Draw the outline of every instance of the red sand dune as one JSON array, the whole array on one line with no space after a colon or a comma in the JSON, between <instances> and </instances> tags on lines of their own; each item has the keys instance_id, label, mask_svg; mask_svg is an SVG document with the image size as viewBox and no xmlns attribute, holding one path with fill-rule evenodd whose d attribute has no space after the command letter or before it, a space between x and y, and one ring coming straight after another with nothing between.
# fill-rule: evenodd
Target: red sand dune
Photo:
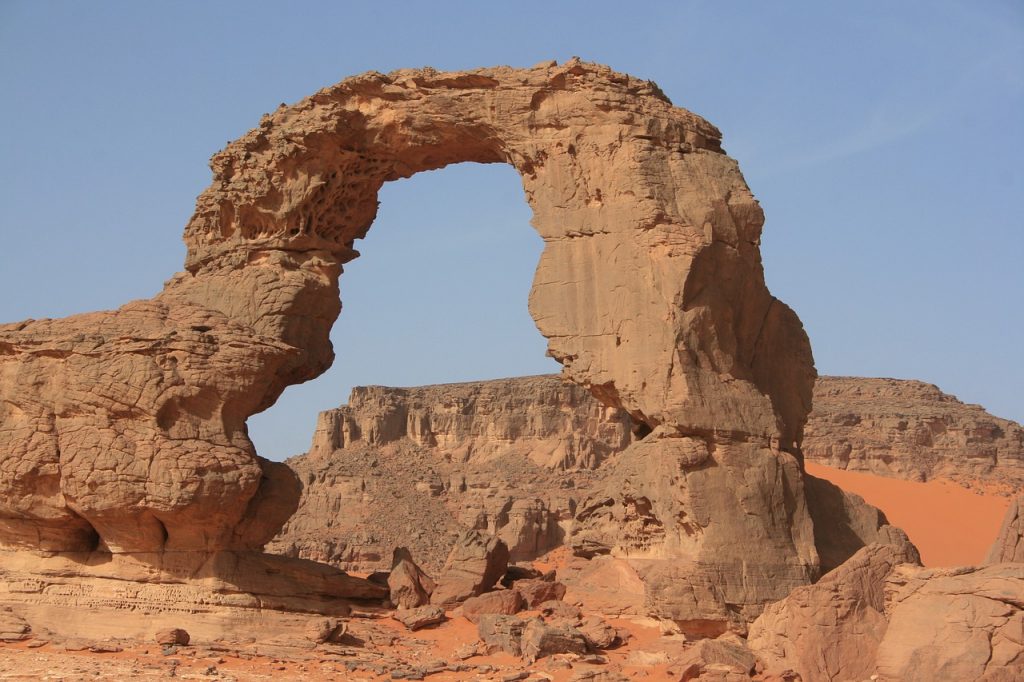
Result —
<instances>
[{"instance_id":1,"label":"red sand dune","mask_svg":"<svg viewBox=\"0 0 1024 682\"><path fill-rule=\"evenodd\" d=\"M808 462L805 467L808 473L831 482L860 496L883 511L891 523L903 529L919 549L924 565L934 567L978 564L982 562L995 539L1011 499L982 489L970 490L950 481L940 480L921 483L841 470Z\"/></svg>"}]
</instances>

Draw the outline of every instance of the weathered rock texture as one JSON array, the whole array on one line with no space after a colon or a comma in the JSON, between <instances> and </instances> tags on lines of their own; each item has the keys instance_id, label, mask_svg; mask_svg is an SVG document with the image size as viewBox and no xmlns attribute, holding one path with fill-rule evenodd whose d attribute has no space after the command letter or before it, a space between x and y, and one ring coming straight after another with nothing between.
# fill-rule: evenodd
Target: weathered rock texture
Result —
<instances>
[{"instance_id":1,"label":"weathered rock texture","mask_svg":"<svg viewBox=\"0 0 1024 682\"><path fill-rule=\"evenodd\" d=\"M1024 564L998 564L979 568L926 569L910 566L897 567L887 580L885 608L889 623L878 649L876 670L882 680L913 682L980 679L984 675L1015 669L1018 674L1024 670Z\"/></svg>"},{"instance_id":2,"label":"weathered rock texture","mask_svg":"<svg viewBox=\"0 0 1024 682\"><path fill-rule=\"evenodd\" d=\"M568 379L588 389L605 405L626 410L648 435L621 475L625 488L607 490L590 515L594 531L612 551L662 562L673 581L703 592L714 583L713 608L686 602L677 615L699 619L730 604L752 608L814 578L819 568L799 468L799 445L815 374L807 338L796 315L766 290L759 251L763 215L712 124L671 104L656 85L573 59L568 63L445 74L428 69L353 77L264 117L259 126L212 157L213 184L201 194L185 232L187 270L172 277L158 296L114 311L0 326L0 546L51 550L147 553L257 549L270 539L287 515L288 489L256 456L245 431L245 418L271 405L286 387L322 374L334 358L328 334L340 308L338 277L373 221L382 183L460 162L509 163L519 171L535 227L545 242L529 299L530 312ZM612 535L603 508L636 524L662 524L665 533L636 544L631 533ZM682 551L693 561L675 562Z\"/></svg>"},{"instance_id":3,"label":"weathered rock texture","mask_svg":"<svg viewBox=\"0 0 1024 682\"><path fill-rule=\"evenodd\" d=\"M299 509L269 546L270 551L327 562L356 571L383 568L393 546L409 546L416 560L436 577L460 532L473 528L497 536L507 544L512 561L528 560L560 545L571 531L580 489L590 487L600 464L632 442L632 421L623 411L605 407L581 387L553 375L404 389L376 387L354 389L348 405L321 414L309 455L288 461L304 485Z\"/></svg>"},{"instance_id":4,"label":"weathered rock texture","mask_svg":"<svg viewBox=\"0 0 1024 682\"><path fill-rule=\"evenodd\" d=\"M838 377L819 377L814 389L814 407L805 429L803 451L807 459L833 467L919 481L946 478L965 483L979 481L1015 491L1024 487L1024 429L1017 423L992 416L979 406L965 404L931 384L909 380Z\"/></svg>"},{"instance_id":5,"label":"weathered rock texture","mask_svg":"<svg viewBox=\"0 0 1024 682\"><path fill-rule=\"evenodd\" d=\"M871 545L861 550L851 559L813 585L796 589L786 599L768 606L750 628L749 644L773 670L795 669L806 680L866 680L874 673L876 653L887 626L885 615L885 580L896 565L906 562L918 562L917 552L909 552L893 546Z\"/></svg>"},{"instance_id":6,"label":"weathered rock texture","mask_svg":"<svg viewBox=\"0 0 1024 682\"><path fill-rule=\"evenodd\" d=\"M767 607L750 628L749 644L771 673L794 669L806 680L878 679L888 681L975 680L987 675L1019 674L1024 666L1024 564L1005 563L981 568L921 569L912 547L870 545L816 584L796 589L788 598Z\"/></svg>"},{"instance_id":7,"label":"weathered rock texture","mask_svg":"<svg viewBox=\"0 0 1024 682\"><path fill-rule=\"evenodd\" d=\"M243 429L246 417L271 405L286 386L320 375L333 359L328 333L340 309L337 276L374 219L382 183L459 162L510 163L520 172L535 227L546 242L530 297L530 311L568 377L659 433L666 442L681 438L730 444L730 454L778 476L751 486L748 511L759 516L788 486L796 502L783 527L767 521L766 532L796 573L813 573L815 562L795 458L815 374L806 337L795 314L766 291L758 246L763 216L734 162L721 151L719 131L696 115L674 107L655 85L575 60L523 70L497 68L459 74L423 70L356 76L263 118L259 126L213 157L214 182L201 196L185 232L187 271L174 276L157 297L110 312L0 326L0 442L5 546L77 550L147 551L260 547L270 536L258 493L268 480Z\"/></svg>"},{"instance_id":8,"label":"weathered rock texture","mask_svg":"<svg viewBox=\"0 0 1024 682\"><path fill-rule=\"evenodd\" d=\"M297 628L301 633L313 613L347 617L352 599L365 599L378 604L388 593L384 587L350 576L330 566L255 552L166 552L155 554L64 553L40 556L32 552L0 550L0 603L10 606L36 629L48 631L61 638L131 638L150 642L156 631L180 627L185 623L191 636L208 641L219 640L238 641L254 637L270 639L284 630Z\"/></svg>"},{"instance_id":9,"label":"weathered rock texture","mask_svg":"<svg viewBox=\"0 0 1024 682\"><path fill-rule=\"evenodd\" d=\"M1018 497L1011 502L998 535L986 559L986 563L991 564L1009 562L1024 563L1024 497Z\"/></svg>"},{"instance_id":10,"label":"weathered rock texture","mask_svg":"<svg viewBox=\"0 0 1024 682\"><path fill-rule=\"evenodd\" d=\"M269 547L284 554L330 562L353 570L382 568L390 547L409 544L416 558L436 577L458 534L470 528L495 535L510 547L512 560L528 560L564 544L582 556L598 558L573 566L565 575L574 598L604 612L652 614L680 621L689 631L716 634L757 614L765 594L784 593L804 581L763 560L745 570L742 589L729 584L735 576L711 554L700 555L704 536L762 538L761 520L744 520L734 497L765 473L730 468L729 446L719 443L720 462L712 467L708 448L697 438L656 439L656 434L646 435L624 411L604 407L583 389L554 375L403 389L355 388L348 406L322 413L309 455L288 461L305 485L299 511ZM807 477L805 490L807 511L815 521L813 536L824 570L836 567L868 543L907 543L902 532L889 526L880 511L825 481ZM732 492L711 499L702 493L703 486L717 491L730 487ZM702 573L714 577L698 582L688 576ZM775 523L787 523L784 504ZM724 558L736 550L729 547L718 554Z\"/></svg>"}]
</instances>

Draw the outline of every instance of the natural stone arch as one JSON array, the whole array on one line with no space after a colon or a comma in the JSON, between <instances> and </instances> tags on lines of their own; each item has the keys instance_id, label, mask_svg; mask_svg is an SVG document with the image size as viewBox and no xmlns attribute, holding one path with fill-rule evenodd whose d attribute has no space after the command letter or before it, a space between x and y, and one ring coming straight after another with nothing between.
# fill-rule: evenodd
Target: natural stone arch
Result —
<instances>
[{"instance_id":1,"label":"natural stone arch","mask_svg":"<svg viewBox=\"0 0 1024 682\"><path fill-rule=\"evenodd\" d=\"M667 615L694 620L723 617L784 594L812 577L818 564L802 490L798 449L814 377L809 345L797 317L765 288L758 245L763 216L733 160L722 152L718 130L693 113L674 107L653 84L575 60L520 70L503 67L449 75L428 69L357 76L278 111L212 159L214 182L200 197L186 231L187 271L173 277L158 296L110 312L0 326L0 543L55 550L87 550L97 542L117 553L262 547L290 512L291 482L285 468L258 459L244 429L247 417L270 406L287 386L319 376L334 359L328 334L340 310L338 276L373 221L381 183L456 162L509 163L519 171L537 230L545 241L530 300L530 311L566 376L654 429L652 435L629 451L628 465L607 496L581 518L581 533L614 554L674 562L648 581L680 606ZM621 527L640 513L667 527L659 546L631 546Z\"/></svg>"},{"instance_id":2,"label":"natural stone arch","mask_svg":"<svg viewBox=\"0 0 1024 682\"><path fill-rule=\"evenodd\" d=\"M808 343L794 314L767 293L758 248L763 216L734 162L721 151L719 131L698 116L672 106L655 85L575 60L561 66L545 64L526 71L502 68L450 75L427 70L360 75L265 117L257 128L212 158L215 181L200 197L186 232L189 271L199 273L236 260L238 252L326 252L340 263L354 257L353 242L365 235L376 213L376 193L384 182L458 162L509 163L520 172L535 226L545 243L530 300L531 314L569 378L590 388L607 402L625 407L640 421L684 431L725 431L780 439L783 448L794 451L809 404L813 374Z\"/></svg>"}]
</instances>

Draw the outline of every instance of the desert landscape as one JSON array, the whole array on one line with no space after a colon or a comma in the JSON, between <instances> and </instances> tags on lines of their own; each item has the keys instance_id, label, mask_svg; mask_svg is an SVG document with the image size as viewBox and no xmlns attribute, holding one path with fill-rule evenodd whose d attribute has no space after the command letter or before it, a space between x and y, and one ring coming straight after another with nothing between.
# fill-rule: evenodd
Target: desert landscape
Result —
<instances>
[{"instance_id":1,"label":"desert landscape","mask_svg":"<svg viewBox=\"0 0 1024 682\"><path fill-rule=\"evenodd\" d=\"M768 291L759 244L765 215L712 123L675 105L655 83L575 58L522 68L498 67L452 72L428 68L358 74L275 111L211 158L212 177L185 228L186 262L156 296L107 311L0 325L0 679L341 679L626 681L1013 680L1024 678L1024 428L921 381L817 375L810 340L797 313ZM409 387L356 386L345 404L320 413L308 452L281 463L259 456L246 421L274 404L287 388L324 374L335 358L329 334L341 311L341 277L372 225L383 184L461 162L510 164L518 173L543 247L528 300L531 314L562 374Z\"/></svg>"}]
</instances>

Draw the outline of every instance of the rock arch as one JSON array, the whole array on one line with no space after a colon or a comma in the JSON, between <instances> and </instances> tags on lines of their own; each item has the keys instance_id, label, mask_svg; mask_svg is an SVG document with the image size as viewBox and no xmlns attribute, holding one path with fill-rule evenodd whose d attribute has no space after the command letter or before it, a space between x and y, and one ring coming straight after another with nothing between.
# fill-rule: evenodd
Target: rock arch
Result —
<instances>
[{"instance_id":1,"label":"rock arch","mask_svg":"<svg viewBox=\"0 0 1024 682\"><path fill-rule=\"evenodd\" d=\"M115 311L0 326L0 540L4 545L75 551L99 544L118 553L262 547L280 524L287 473L257 457L245 433L245 418L271 405L287 386L319 376L334 359L328 333L340 311L338 277L373 221L382 183L457 162L508 163L517 168L544 247L530 298L530 311L565 375L654 430L638 453L653 452L679 488L646 493L663 518L681 505L697 516L701 537L672 532L662 548L615 547L653 557L685 555L704 566L713 548L717 573L736 571L735 590L768 576L786 574L772 594L809 579L818 566L799 479L799 445L815 376L808 341L796 315L765 288L759 250L763 214L712 124L672 104L653 83L575 60L520 69L503 67L460 73L414 70L358 75L263 117L259 126L212 157L213 184L201 194L185 232L187 266L153 300L132 302ZM642 489L666 484L644 479L639 471L626 476ZM733 548L744 533L762 546Z\"/></svg>"}]
</instances>

